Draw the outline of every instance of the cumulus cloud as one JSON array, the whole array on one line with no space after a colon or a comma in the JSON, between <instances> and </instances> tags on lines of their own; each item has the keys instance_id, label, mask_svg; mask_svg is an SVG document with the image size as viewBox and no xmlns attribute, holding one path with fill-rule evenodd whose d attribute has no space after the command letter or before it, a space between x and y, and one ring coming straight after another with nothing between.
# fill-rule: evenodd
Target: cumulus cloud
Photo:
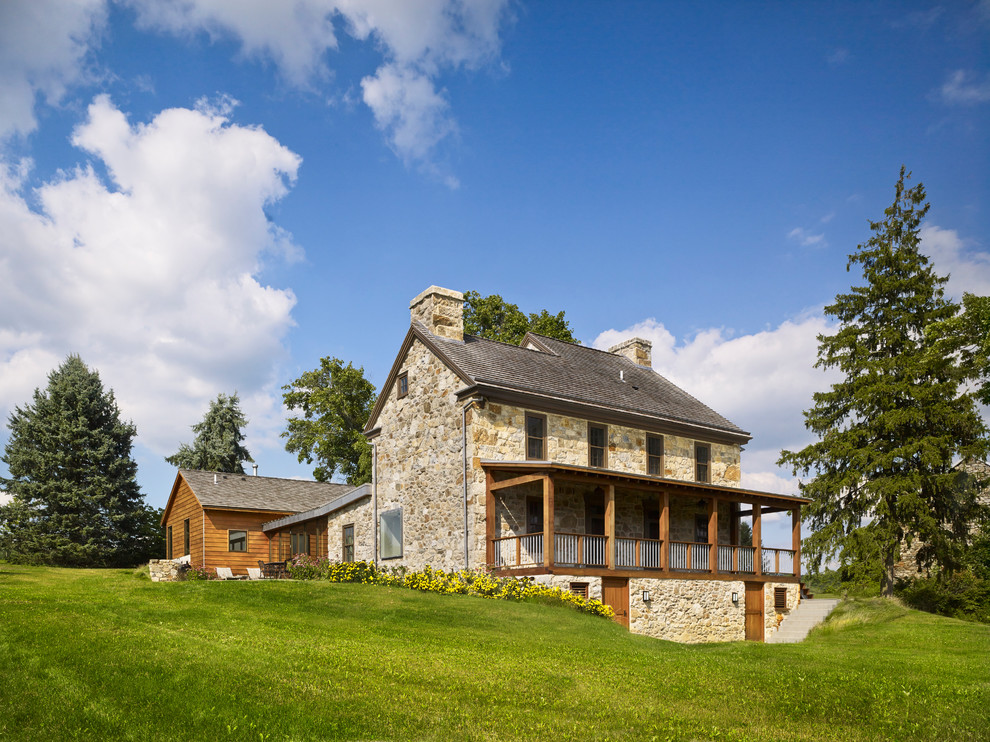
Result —
<instances>
[{"instance_id":1,"label":"cumulus cloud","mask_svg":"<svg viewBox=\"0 0 990 742\"><path fill-rule=\"evenodd\" d=\"M438 143L457 130L444 92L437 89L437 79L444 70L475 69L497 58L500 48L499 31L506 15L507 0L423 0L413 3L402 0L295 0L289 5L261 0L126 0L136 11L141 27L181 34L207 33L213 37L232 37L238 41L245 56L271 60L291 84L305 88L328 76L327 53L338 48L334 19L341 18L347 33L356 39L377 45L384 59L374 74L365 76L361 83L363 98L392 149L406 162L424 165L429 172L437 171L430 159Z\"/></svg>"},{"instance_id":2,"label":"cumulus cloud","mask_svg":"<svg viewBox=\"0 0 990 742\"><path fill-rule=\"evenodd\" d=\"M68 86L85 77L85 59L106 21L106 0L80 0L70 3L53 0L6 0L0 4L0 139L15 133L28 134L36 128L35 107L36 97L41 94L50 106L60 101Z\"/></svg>"},{"instance_id":3,"label":"cumulus cloud","mask_svg":"<svg viewBox=\"0 0 990 742\"><path fill-rule=\"evenodd\" d=\"M301 159L259 128L233 125L225 115L230 103L164 110L147 123L135 125L105 96L90 104L87 119L75 129L71 142L93 159L25 194L22 181L26 168L5 168L0 179L0 292L4 324L0 336L0 405L27 401L31 392L68 353L77 352L114 388L125 414L136 422L141 442L159 452L170 452L219 391L239 391L252 424L281 418L281 408L274 402L275 366L285 355L282 340L292 323L293 292L261 285L256 277L264 262L296 254L290 237L267 220L264 207L284 197L295 178Z\"/></svg>"},{"instance_id":4,"label":"cumulus cloud","mask_svg":"<svg viewBox=\"0 0 990 742\"><path fill-rule=\"evenodd\" d=\"M940 90L941 98L945 103L968 105L983 103L990 101L990 73L981 76L975 72L964 70L957 70L950 73Z\"/></svg>"},{"instance_id":5,"label":"cumulus cloud","mask_svg":"<svg viewBox=\"0 0 990 742\"><path fill-rule=\"evenodd\" d=\"M937 273L950 276L946 289L948 294L959 300L964 292L980 295L990 295L990 253L978 250L975 244L962 238L955 230L945 229L935 225L925 225L920 231L921 249L924 254L930 257Z\"/></svg>"}]
</instances>

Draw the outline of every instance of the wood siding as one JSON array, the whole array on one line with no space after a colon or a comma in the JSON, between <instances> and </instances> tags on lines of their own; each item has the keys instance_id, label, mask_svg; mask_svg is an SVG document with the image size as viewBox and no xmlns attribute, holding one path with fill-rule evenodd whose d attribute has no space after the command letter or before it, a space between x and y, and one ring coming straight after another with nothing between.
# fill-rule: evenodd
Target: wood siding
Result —
<instances>
[{"instance_id":1,"label":"wood siding","mask_svg":"<svg viewBox=\"0 0 990 742\"><path fill-rule=\"evenodd\" d=\"M180 478L178 487L168 509L167 519L165 523L165 530L166 536L168 526L172 527L173 552L170 556L175 559L184 556L183 540L184 538L183 523L188 518L190 522L190 549L191 563L199 565L203 564L202 534L203 518L203 510L198 500L185 480Z\"/></svg>"},{"instance_id":2,"label":"wood siding","mask_svg":"<svg viewBox=\"0 0 990 742\"><path fill-rule=\"evenodd\" d=\"M266 511L244 511L207 509L206 514L206 567L230 567L234 575L247 574L246 567L257 567L258 560L269 561L269 540L267 535L262 532L261 524L282 517L291 513ZM248 539L248 550L244 552L229 552L228 547L228 530L240 530L247 531Z\"/></svg>"}]
</instances>

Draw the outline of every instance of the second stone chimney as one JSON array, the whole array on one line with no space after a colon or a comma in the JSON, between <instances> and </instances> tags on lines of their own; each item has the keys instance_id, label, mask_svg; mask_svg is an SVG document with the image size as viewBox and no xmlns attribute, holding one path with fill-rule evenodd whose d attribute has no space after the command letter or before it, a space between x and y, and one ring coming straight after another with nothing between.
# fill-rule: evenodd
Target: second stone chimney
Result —
<instances>
[{"instance_id":1,"label":"second stone chimney","mask_svg":"<svg viewBox=\"0 0 990 742\"><path fill-rule=\"evenodd\" d=\"M641 338L635 337L624 341L610 348L608 352L624 356L638 365L652 368L652 342Z\"/></svg>"},{"instance_id":2,"label":"second stone chimney","mask_svg":"<svg viewBox=\"0 0 990 742\"><path fill-rule=\"evenodd\" d=\"M414 298L410 304L411 321L418 321L425 325L428 331L437 336L462 341L464 332L463 311L464 293L435 286L431 286Z\"/></svg>"}]
</instances>

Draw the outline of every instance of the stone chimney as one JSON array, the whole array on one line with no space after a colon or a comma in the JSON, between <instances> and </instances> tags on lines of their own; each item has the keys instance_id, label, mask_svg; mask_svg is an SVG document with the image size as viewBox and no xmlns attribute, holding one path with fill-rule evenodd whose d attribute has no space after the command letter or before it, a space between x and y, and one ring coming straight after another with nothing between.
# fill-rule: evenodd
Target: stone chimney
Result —
<instances>
[{"instance_id":1,"label":"stone chimney","mask_svg":"<svg viewBox=\"0 0 990 742\"><path fill-rule=\"evenodd\" d=\"M411 322L420 321L432 334L442 337L462 341L464 332L463 311L464 293L435 286L431 286L414 298L410 304Z\"/></svg>"},{"instance_id":2,"label":"stone chimney","mask_svg":"<svg viewBox=\"0 0 990 742\"><path fill-rule=\"evenodd\" d=\"M652 342L641 338L635 337L624 341L610 348L608 352L624 356L638 365L652 368Z\"/></svg>"}]
</instances>

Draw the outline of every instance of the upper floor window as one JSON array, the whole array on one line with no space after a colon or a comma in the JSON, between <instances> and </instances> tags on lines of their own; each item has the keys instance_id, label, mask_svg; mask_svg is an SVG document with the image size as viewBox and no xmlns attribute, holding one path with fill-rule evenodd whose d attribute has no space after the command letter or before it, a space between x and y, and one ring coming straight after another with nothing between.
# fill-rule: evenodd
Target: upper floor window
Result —
<instances>
[{"instance_id":1,"label":"upper floor window","mask_svg":"<svg viewBox=\"0 0 990 742\"><path fill-rule=\"evenodd\" d=\"M408 372L404 372L397 377L397 398L400 399L408 395Z\"/></svg>"},{"instance_id":2,"label":"upper floor window","mask_svg":"<svg viewBox=\"0 0 990 742\"><path fill-rule=\"evenodd\" d=\"M663 476L664 472L663 458L664 450L664 441L663 436L648 434L646 438L647 456L647 474L654 476Z\"/></svg>"},{"instance_id":3,"label":"upper floor window","mask_svg":"<svg viewBox=\"0 0 990 742\"><path fill-rule=\"evenodd\" d=\"M530 460L545 460L546 452L546 435L547 421L546 416L527 413L525 417L526 445L526 458Z\"/></svg>"},{"instance_id":4,"label":"upper floor window","mask_svg":"<svg viewBox=\"0 0 990 742\"><path fill-rule=\"evenodd\" d=\"M603 468L606 466L607 436L607 429L605 425L589 424L589 466Z\"/></svg>"},{"instance_id":5,"label":"upper floor window","mask_svg":"<svg viewBox=\"0 0 990 742\"><path fill-rule=\"evenodd\" d=\"M696 476L696 481L701 482L710 482L710 462L711 452L710 445L706 444L696 443L695 448Z\"/></svg>"}]
</instances>

